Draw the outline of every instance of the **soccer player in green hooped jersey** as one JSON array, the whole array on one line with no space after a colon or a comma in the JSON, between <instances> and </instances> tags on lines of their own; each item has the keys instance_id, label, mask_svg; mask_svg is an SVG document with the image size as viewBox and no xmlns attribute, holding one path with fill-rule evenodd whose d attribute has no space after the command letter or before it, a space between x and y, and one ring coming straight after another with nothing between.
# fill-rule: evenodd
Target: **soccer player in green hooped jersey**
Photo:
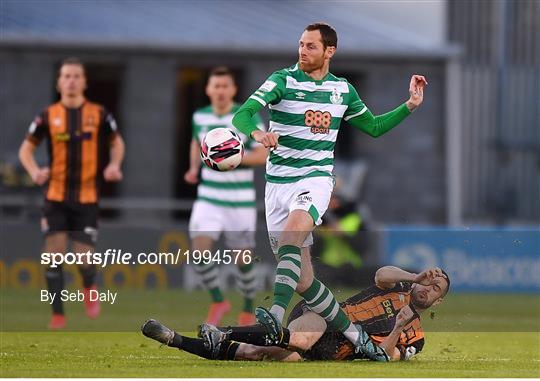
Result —
<instances>
[{"instance_id":1,"label":"soccer player in green hooped jersey","mask_svg":"<svg viewBox=\"0 0 540 381\"><path fill-rule=\"evenodd\" d=\"M195 111L193 118L193 136L190 148L190 167L185 176L185 181L191 184L198 184L197 198L193 207L189 225L192 250L211 250L215 241L224 233L226 246L234 250L251 250L255 247L256 207L255 187L253 182L254 172L252 167L264 164L268 154L267 149L235 128L231 123L234 113L240 108L233 100L237 90L232 72L227 67L217 67L211 71L206 88L206 93L210 100L211 104ZM243 140L246 152L239 167L232 171L220 172L202 166L200 183L198 176L201 168L200 143L208 131L220 127L226 127L237 131ZM209 290L212 300L206 321L217 326L225 313L229 312L231 307L229 301L225 300L220 289L218 268L213 262L194 267L200 275L205 288ZM248 325L255 322L253 301L256 285L256 276L253 261L237 263L239 269L238 286L244 297L244 306L237 320L239 325ZM254 113L253 123L263 129L262 119Z\"/></svg>"},{"instance_id":2,"label":"soccer player in green hooped jersey","mask_svg":"<svg viewBox=\"0 0 540 381\"><path fill-rule=\"evenodd\" d=\"M279 346L287 346L288 331L282 328L282 321L295 290L305 299L309 308L326 320L330 329L342 332L360 351L363 344L360 332L349 320L338 304L332 292L314 276L309 249L313 242L311 231L322 222L321 218L327 209L334 183L332 174L335 142L342 119L354 127L374 137L380 136L397 125L422 103L424 86L428 83L422 75L412 75L409 88L410 99L395 109L381 116L374 116L361 100L353 86L345 79L336 77L329 72L329 63L337 49L337 32L326 23L316 23L306 27L299 41L299 61L292 67L274 72L250 97L235 114L233 124L241 131L272 150L267 162L266 173L267 182L265 196L266 217L270 243L278 259L274 289L274 298L270 311L260 307L255 310L257 320L267 328L269 339ZM250 119L265 106L269 106L270 122L268 133L260 130Z\"/></svg>"}]
</instances>

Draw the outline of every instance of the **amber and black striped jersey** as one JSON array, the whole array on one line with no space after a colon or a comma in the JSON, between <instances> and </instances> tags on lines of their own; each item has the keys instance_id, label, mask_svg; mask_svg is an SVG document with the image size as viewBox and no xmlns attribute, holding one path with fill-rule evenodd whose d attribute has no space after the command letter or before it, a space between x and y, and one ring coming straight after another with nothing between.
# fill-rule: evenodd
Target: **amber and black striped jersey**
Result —
<instances>
[{"instance_id":1,"label":"amber and black striped jersey","mask_svg":"<svg viewBox=\"0 0 540 381\"><path fill-rule=\"evenodd\" d=\"M28 131L27 140L36 145L40 144L43 139L47 139L50 168L51 172L45 196L47 200L61 202L73 202L85 204L98 202L101 176L98 172L103 166L104 151L114 139L118 133L117 125L112 115L104 109L101 105L85 101L80 108L68 108L59 102L51 105L38 115L31 124Z\"/></svg>"},{"instance_id":2,"label":"amber and black striped jersey","mask_svg":"<svg viewBox=\"0 0 540 381\"><path fill-rule=\"evenodd\" d=\"M373 342L380 343L388 336L394 327L397 314L404 306L409 305L413 311L414 315L410 322L405 326L396 346L400 351L402 359L407 359L422 350L424 343L424 334L421 324L419 315L410 302L412 284L405 282L399 282L391 289L382 289L374 285L348 299L340 305L353 324L360 324L369 335ZM321 339L312 348L308 355L325 356L335 360L349 360L357 358L355 354L353 345L340 333L326 332Z\"/></svg>"}]
</instances>

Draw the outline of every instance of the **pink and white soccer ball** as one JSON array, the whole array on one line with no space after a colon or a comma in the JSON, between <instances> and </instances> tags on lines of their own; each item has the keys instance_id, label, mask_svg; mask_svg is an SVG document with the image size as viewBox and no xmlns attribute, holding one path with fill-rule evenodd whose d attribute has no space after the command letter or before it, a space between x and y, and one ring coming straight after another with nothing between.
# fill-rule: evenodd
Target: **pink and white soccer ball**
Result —
<instances>
[{"instance_id":1,"label":"pink and white soccer ball","mask_svg":"<svg viewBox=\"0 0 540 381\"><path fill-rule=\"evenodd\" d=\"M238 134L229 128L217 128L208 132L201 143L201 159L208 167L217 171L228 171L236 168L240 163L244 154L244 148L242 140Z\"/></svg>"}]
</instances>

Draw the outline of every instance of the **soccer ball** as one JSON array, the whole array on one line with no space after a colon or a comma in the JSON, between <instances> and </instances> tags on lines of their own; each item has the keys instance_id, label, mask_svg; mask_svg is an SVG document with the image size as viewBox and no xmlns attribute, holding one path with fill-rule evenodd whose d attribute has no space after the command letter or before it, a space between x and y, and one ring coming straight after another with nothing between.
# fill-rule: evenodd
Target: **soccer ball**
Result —
<instances>
[{"instance_id":1,"label":"soccer ball","mask_svg":"<svg viewBox=\"0 0 540 381\"><path fill-rule=\"evenodd\" d=\"M217 128L208 132L201 143L201 159L208 167L217 171L228 171L237 167L240 163L244 153L244 148L242 140L238 134L230 129L226 128Z\"/></svg>"}]
</instances>

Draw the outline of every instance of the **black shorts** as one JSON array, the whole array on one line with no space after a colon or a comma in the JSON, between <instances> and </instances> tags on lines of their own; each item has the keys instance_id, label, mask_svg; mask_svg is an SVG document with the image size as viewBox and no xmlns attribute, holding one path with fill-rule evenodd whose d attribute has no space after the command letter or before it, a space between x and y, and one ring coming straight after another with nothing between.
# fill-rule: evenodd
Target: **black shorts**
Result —
<instances>
[{"instance_id":1,"label":"black shorts","mask_svg":"<svg viewBox=\"0 0 540 381\"><path fill-rule=\"evenodd\" d=\"M71 239L87 244L94 245L97 240L97 234L98 206L96 203L86 204L66 202L58 202L45 200L43 211L43 217L41 225L42 231L45 235L57 232L64 232L68 233Z\"/></svg>"},{"instance_id":2,"label":"black shorts","mask_svg":"<svg viewBox=\"0 0 540 381\"><path fill-rule=\"evenodd\" d=\"M313 345L311 349L302 353L302 357L306 360L345 360L350 358L339 358L340 348L342 348L348 341L344 335L340 332L330 331L326 331L318 341ZM287 326L294 320L302 316L306 312L310 310L306 302L303 300L295 305L290 314L287 322Z\"/></svg>"}]
</instances>

